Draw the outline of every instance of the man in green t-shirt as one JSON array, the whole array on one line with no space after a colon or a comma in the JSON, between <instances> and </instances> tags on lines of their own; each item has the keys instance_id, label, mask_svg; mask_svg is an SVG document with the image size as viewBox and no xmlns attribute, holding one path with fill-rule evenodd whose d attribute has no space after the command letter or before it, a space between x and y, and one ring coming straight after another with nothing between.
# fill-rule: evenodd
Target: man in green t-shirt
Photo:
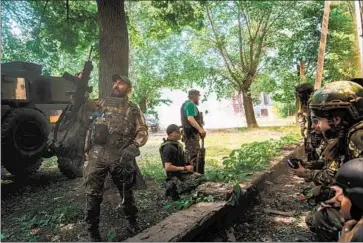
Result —
<instances>
[{"instance_id":1,"label":"man in green t-shirt","mask_svg":"<svg viewBox=\"0 0 363 243\"><path fill-rule=\"evenodd\" d=\"M197 167L197 162L200 161L198 157L200 153L200 137L204 138L206 136L206 132L202 127L202 118L197 107L199 103L200 97L200 92L197 90L190 90L188 93L188 100L182 105L181 110L181 121L183 128L183 138L185 145L185 151L187 160L194 168L195 172Z\"/></svg>"}]
</instances>

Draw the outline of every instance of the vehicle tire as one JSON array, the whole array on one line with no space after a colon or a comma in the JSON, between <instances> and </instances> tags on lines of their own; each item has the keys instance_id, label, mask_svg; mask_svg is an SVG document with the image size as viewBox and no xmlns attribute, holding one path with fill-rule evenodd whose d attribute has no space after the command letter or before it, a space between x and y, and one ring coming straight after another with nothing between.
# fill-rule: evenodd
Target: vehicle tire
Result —
<instances>
[{"instance_id":1,"label":"vehicle tire","mask_svg":"<svg viewBox=\"0 0 363 243\"><path fill-rule=\"evenodd\" d=\"M67 157L58 157L58 167L61 173L65 176L70 179L74 179L78 177L83 177L83 158L78 158L73 160Z\"/></svg>"},{"instance_id":2,"label":"vehicle tire","mask_svg":"<svg viewBox=\"0 0 363 243\"><path fill-rule=\"evenodd\" d=\"M11 174L20 178L25 177L32 175L36 173L40 167L43 161L43 159L42 158L38 158L28 159L27 160L18 158L17 156L11 163L4 163L4 166L7 171Z\"/></svg>"},{"instance_id":3,"label":"vehicle tire","mask_svg":"<svg viewBox=\"0 0 363 243\"><path fill-rule=\"evenodd\" d=\"M9 112L2 120L2 158L6 158L8 160L12 157L14 153L18 155L22 158L27 159L40 156L46 148L48 136L50 131L50 126L44 115L38 110L30 108L16 108Z\"/></svg>"}]
</instances>

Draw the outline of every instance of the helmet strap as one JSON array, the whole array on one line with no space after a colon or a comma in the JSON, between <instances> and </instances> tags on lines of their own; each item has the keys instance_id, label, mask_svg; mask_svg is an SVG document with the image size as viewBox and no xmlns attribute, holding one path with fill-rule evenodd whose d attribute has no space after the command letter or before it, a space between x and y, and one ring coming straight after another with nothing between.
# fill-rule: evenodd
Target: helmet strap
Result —
<instances>
[{"instance_id":1,"label":"helmet strap","mask_svg":"<svg viewBox=\"0 0 363 243\"><path fill-rule=\"evenodd\" d=\"M350 212L352 219L359 220L362 218L363 214L363 210L359 208L352 202L352 206L351 207Z\"/></svg>"}]
</instances>

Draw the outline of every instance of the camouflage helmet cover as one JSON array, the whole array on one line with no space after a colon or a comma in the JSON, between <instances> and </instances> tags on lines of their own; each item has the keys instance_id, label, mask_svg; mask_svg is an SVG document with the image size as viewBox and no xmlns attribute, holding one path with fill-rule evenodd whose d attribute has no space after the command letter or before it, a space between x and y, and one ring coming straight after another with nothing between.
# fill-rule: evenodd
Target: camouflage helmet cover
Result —
<instances>
[{"instance_id":1,"label":"camouflage helmet cover","mask_svg":"<svg viewBox=\"0 0 363 243\"><path fill-rule=\"evenodd\" d=\"M349 81L338 81L330 83L315 91L311 98L309 106L313 111L326 111L340 109L347 109L352 117L353 119L357 120L363 118L363 87L356 83Z\"/></svg>"}]
</instances>

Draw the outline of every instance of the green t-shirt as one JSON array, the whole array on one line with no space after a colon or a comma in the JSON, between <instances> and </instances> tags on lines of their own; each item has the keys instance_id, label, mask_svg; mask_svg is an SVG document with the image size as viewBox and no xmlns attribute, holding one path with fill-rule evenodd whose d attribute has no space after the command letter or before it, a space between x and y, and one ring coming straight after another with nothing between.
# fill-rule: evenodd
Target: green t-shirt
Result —
<instances>
[{"instance_id":1,"label":"green t-shirt","mask_svg":"<svg viewBox=\"0 0 363 243\"><path fill-rule=\"evenodd\" d=\"M190 116L196 117L198 114L198 110L196 106L193 102L189 101L187 101L184 107L184 113L187 117Z\"/></svg>"}]
</instances>

